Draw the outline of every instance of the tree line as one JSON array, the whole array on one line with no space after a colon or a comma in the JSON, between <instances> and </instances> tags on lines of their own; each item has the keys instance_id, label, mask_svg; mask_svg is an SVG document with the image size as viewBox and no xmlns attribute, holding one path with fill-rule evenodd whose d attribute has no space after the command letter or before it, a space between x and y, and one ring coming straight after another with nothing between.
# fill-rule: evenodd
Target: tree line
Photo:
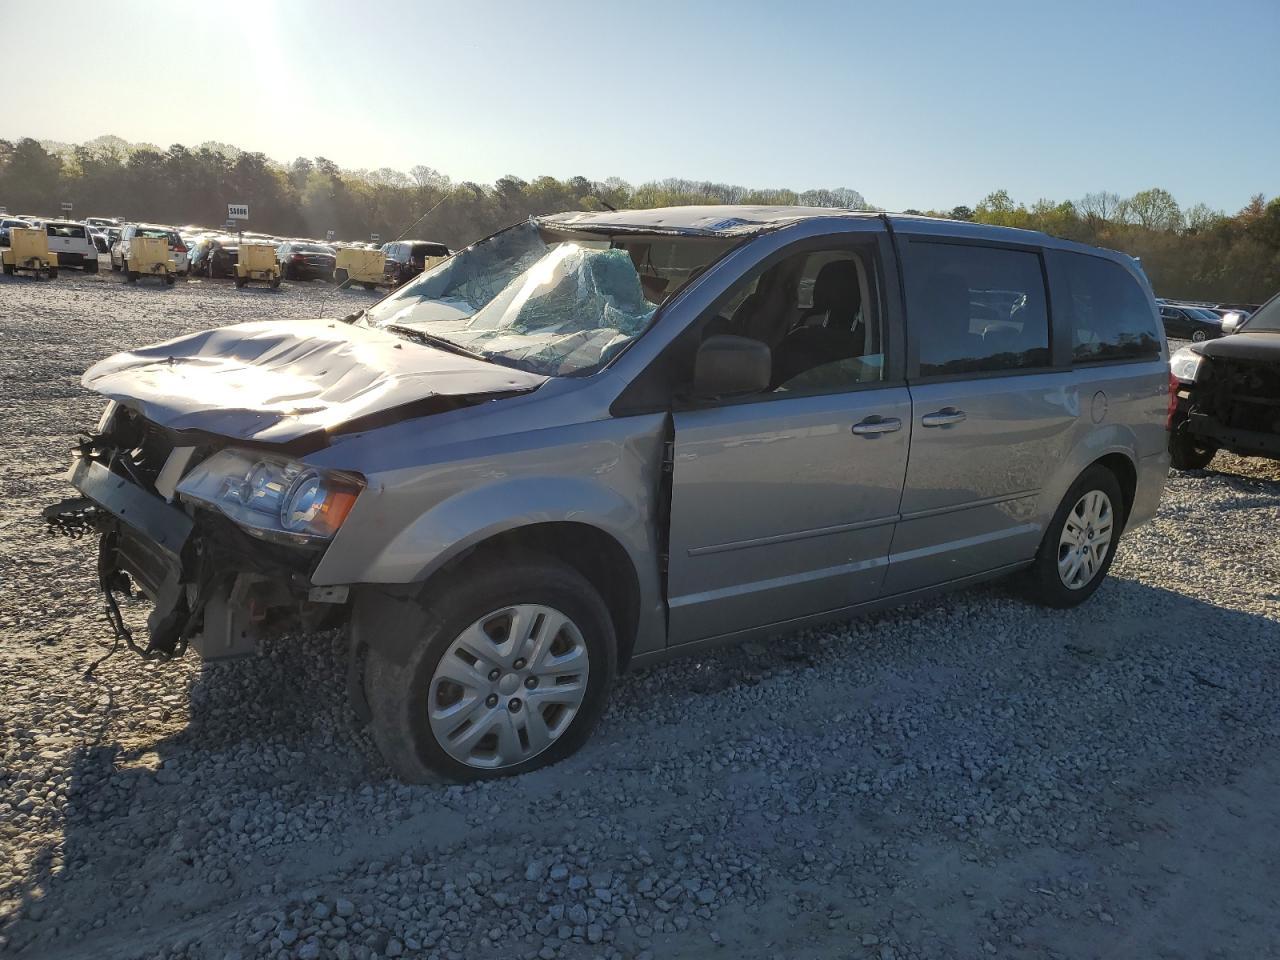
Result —
<instances>
[{"instance_id":1,"label":"tree line","mask_svg":"<svg viewBox=\"0 0 1280 960\"><path fill-rule=\"evenodd\" d=\"M816 190L758 189L673 178L634 186L620 179L502 177L494 183L455 182L427 165L414 166L408 173L391 169L346 170L324 157L299 158L286 165L224 143L209 142L196 147L131 144L117 137L103 137L81 144L42 143L31 138L0 142L0 203L15 213L56 213L61 202L72 202L76 216L119 216L126 219L215 226L224 222L227 202L249 204L251 217L247 228L283 236L324 237L329 229L344 240L394 239L405 233L459 247L529 216L575 209L637 208L686 204L759 203L873 209L858 191L847 188ZM1158 294L1174 298L1259 302L1280 289L1280 198L1256 197L1233 215L1198 204L1184 210L1167 191L1155 187L1126 198L1107 192L1091 193L1078 200L1016 203L1004 189L991 193L973 207L962 205L943 211L904 211L1029 229L1120 250L1139 257Z\"/></svg>"}]
</instances>

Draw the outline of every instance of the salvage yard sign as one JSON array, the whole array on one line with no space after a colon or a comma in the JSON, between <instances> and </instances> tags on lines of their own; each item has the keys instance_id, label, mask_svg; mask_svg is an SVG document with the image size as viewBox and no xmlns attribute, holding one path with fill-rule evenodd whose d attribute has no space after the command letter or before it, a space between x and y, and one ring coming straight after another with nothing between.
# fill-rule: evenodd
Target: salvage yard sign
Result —
<instances>
[{"instance_id":1,"label":"salvage yard sign","mask_svg":"<svg viewBox=\"0 0 1280 960\"><path fill-rule=\"evenodd\" d=\"M228 203L227 207L228 213L228 220L245 220L249 219L249 208L247 204L238 204Z\"/></svg>"}]
</instances>

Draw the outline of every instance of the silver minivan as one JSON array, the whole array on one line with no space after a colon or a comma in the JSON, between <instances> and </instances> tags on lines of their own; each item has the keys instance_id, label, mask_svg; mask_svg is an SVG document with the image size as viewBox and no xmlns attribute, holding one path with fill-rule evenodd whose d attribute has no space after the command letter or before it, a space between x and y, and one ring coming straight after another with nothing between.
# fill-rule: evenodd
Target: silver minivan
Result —
<instances>
[{"instance_id":1,"label":"silver minivan","mask_svg":"<svg viewBox=\"0 0 1280 960\"><path fill-rule=\"evenodd\" d=\"M766 636L1018 572L1032 600L1063 609L1087 600L1106 575L1121 533L1155 514L1168 468L1169 356L1146 277L1130 257L1025 231L916 217L805 208L692 207L540 216L467 247L368 309L341 320L259 322L209 330L107 358L85 373L84 384L111 399L96 430L81 442L70 477L83 495L45 511L53 525L98 531L100 580L115 635L147 658L172 659L191 645L207 658L253 653L261 630L285 613L308 624L350 622L349 691L399 776L472 778L521 773L563 758L587 740L619 671L730 640ZM115 597L134 584L153 601L145 640L129 628Z\"/></svg>"}]
</instances>

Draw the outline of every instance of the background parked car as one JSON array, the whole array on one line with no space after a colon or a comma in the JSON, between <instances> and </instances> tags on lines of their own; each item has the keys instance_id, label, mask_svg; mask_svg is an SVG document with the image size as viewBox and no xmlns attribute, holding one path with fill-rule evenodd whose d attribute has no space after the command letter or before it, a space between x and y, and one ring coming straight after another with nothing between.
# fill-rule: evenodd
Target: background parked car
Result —
<instances>
[{"instance_id":1,"label":"background parked car","mask_svg":"<svg viewBox=\"0 0 1280 960\"><path fill-rule=\"evenodd\" d=\"M215 279L233 276L238 259L238 239L233 236L205 236L198 241L191 255L190 274Z\"/></svg>"},{"instance_id":2,"label":"background parked car","mask_svg":"<svg viewBox=\"0 0 1280 960\"><path fill-rule=\"evenodd\" d=\"M24 228L30 226L29 222L22 219L11 217L0 218L0 245L9 245L9 230L14 227Z\"/></svg>"},{"instance_id":3,"label":"background parked car","mask_svg":"<svg viewBox=\"0 0 1280 960\"><path fill-rule=\"evenodd\" d=\"M386 259L385 270L388 279L396 286L402 284L431 266L450 255L449 248L443 244L427 241L404 240L386 244L382 250Z\"/></svg>"},{"instance_id":4,"label":"background parked car","mask_svg":"<svg viewBox=\"0 0 1280 960\"><path fill-rule=\"evenodd\" d=\"M110 249L111 269L116 272L124 268L125 263L130 255L129 248L130 240L135 236L163 238L168 240L170 254L176 262L178 275L186 276L189 268L189 251L187 246L173 227L161 225L144 223L130 223L122 228L120 238Z\"/></svg>"},{"instance_id":5,"label":"background parked car","mask_svg":"<svg viewBox=\"0 0 1280 960\"><path fill-rule=\"evenodd\" d=\"M94 242L89 229L85 224L71 221L50 220L43 223L47 234L49 252L57 255L59 268L70 267L79 267L88 273L98 273L98 249Z\"/></svg>"},{"instance_id":6,"label":"background parked car","mask_svg":"<svg viewBox=\"0 0 1280 960\"><path fill-rule=\"evenodd\" d=\"M1172 304L1166 303L1160 307L1161 317L1167 337L1201 342L1223 336L1222 317L1209 308L1180 304Z\"/></svg>"},{"instance_id":7,"label":"background parked car","mask_svg":"<svg viewBox=\"0 0 1280 960\"><path fill-rule=\"evenodd\" d=\"M298 241L288 241L277 247L277 258L280 262L283 278L289 280L308 280L319 279L332 281L336 259L336 250L328 245Z\"/></svg>"}]
</instances>

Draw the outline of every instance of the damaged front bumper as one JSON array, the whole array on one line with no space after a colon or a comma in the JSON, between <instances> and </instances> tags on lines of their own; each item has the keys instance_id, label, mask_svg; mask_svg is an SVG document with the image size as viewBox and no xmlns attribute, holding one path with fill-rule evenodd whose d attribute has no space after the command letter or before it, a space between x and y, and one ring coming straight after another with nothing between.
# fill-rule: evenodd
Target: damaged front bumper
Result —
<instances>
[{"instance_id":1,"label":"damaged front bumper","mask_svg":"<svg viewBox=\"0 0 1280 960\"><path fill-rule=\"evenodd\" d=\"M77 537L94 531L98 536L98 578L115 638L146 659L169 659L183 654L190 643L206 660L256 653L260 631L270 612L283 608L295 613L310 594L310 574L318 552L266 544L245 534L227 519L198 510L188 512L111 466L120 464L117 456L102 456L90 442L83 445L67 479L83 495L46 508L42 516L52 529ZM131 594L134 585L154 606L147 619L147 640L137 641L121 615L118 597ZM346 600L329 589L323 599L331 603Z\"/></svg>"}]
</instances>

